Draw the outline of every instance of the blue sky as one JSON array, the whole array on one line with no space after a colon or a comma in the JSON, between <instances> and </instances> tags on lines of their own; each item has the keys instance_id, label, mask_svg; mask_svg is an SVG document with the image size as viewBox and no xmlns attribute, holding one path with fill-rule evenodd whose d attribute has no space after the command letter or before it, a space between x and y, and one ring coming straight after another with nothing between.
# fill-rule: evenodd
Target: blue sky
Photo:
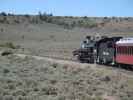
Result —
<instances>
[{"instance_id":1,"label":"blue sky","mask_svg":"<svg viewBox=\"0 0 133 100\"><path fill-rule=\"evenodd\" d=\"M69 16L124 16L133 16L133 0L0 0L0 11L10 12L20 14L27 14L25 13L32 14L36 14L40 11L43 12L53 13L54 15Z\"/></svg>"}]
</instances>

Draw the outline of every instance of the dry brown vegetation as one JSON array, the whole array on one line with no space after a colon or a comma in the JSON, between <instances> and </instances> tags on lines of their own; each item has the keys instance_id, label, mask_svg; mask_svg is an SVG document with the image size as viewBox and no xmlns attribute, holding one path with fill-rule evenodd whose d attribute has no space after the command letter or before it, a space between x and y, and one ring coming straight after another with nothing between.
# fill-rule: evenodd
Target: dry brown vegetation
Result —
<instances>
[{"instance_id":1,"label":"dry brown vegetation","mask_svg":"<svg viewBox=\"0 0 133 100\"><path fill-rule=\"evenodd\" d=\"M44 14L41 14L37 16L27 15L17 15L1 13L0 18L0 50L7 56L0 56L0 100L62 100L103 100L103 98L107 98L107 100L133 100L133 76L132 72L124 71L121 72L122 69L107 68L102 66L98 65L75 64L72 62L65 64L54 61L37 60L30 57L21 58L13 55L8 54L18 53L34 55L46 56L55 58L58 57L62 59L72 59L72 51L79 47L82 39L87 35L95 35L95 33L100 33L101 35L120 36L133 36L133 18L124 18L114 17L110 18L106 17L102 18L80 17L63 17Z\"/></svg>"},{"instance_id":2,"label":"dry brown vegetation","mask_svg":"<svg viewBox=\"0 0 133 100\"><path fill-rule=\"evenodd\" d=\"M104 68L93 65L80 64L76 66L70 63L68 64L63 64L50 62L42 60L37 60L30 57L21 58L12 55L7 57L1 57L0 55L0 99L3 100L57 100L104 100L104 98L107 98L107 100L132 100L133 98L132 93L133 95L133 84L132 86L133 79L132 74L130 75L127 74L122 72L119 72L119 70L113 70L106 68Z\"/></svg>"},{"instance_id":3,"label":"dry brown vegetation","mask_svg":"<svg viewBox=\"0 0 133 100\"><path fill-rule=\"evenodd\" d=\"M6 14L5 12L1 12L0 15L0 23L11 24L29 23L34 24L43 24L44 22L54 24L61 26L65 29L72 29L76 27L85 28L89 28L91 29L96 28L103 27L107 25L107 27L109 23L110 25L114 24L112 25L118 24L115 26L119 25L117 26L119 27L114 27L115 30L119 30L121 29L117 29L121 26L120 24L125 23L122 25L126 24L128 24L127 28L130 30L131 29L132 29L131 25L132 27L133 18L131 17L86 17L88 16L81 17L65 16L64 17L58 16L53 16L53 14L52 13L48 14L50 13L45 13L39 12L38 15L27 15L29 14L23 15L19 15L9 14L11 13Z\"/></svg>"},{"instance_id":4,"label":"dry brown vegetation","mask_svg":"<svg viewBox=\"0 0 133 100\"><path fill-rule=\"evenodd\" d=\"M17 49L21 47L16 45L15 45L11 42L5 42L7 43L2 43L1 42L0 47L12 49Z\"/></svg>"}]
</instances>

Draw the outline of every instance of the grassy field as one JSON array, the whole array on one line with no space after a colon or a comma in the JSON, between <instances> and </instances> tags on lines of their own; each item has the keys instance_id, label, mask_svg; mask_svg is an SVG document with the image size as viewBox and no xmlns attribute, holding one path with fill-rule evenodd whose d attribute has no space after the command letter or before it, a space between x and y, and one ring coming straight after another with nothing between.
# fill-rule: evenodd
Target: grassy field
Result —
<instances>
[{"instance_id":1,"label":"grassy field","mask_svg":"<svg viewBox=\"0 0 133 100\"><path fill-rule=\"evenodd\" d=\"M34 23L30 23L27 21L23 23L0 23L0 42L1 44L5 43L4 44L8 42L19 46L24 49L22 50L24 51L19 50L19 52L26 53L30 53L37 55L41 55L41 56L45 55L50 56L56 56L67 57L67 58L71 57L72 53L72 51L79 47L81 42L86 35L94 35L97 33L101 34L99 35L114 36L132 36L133 34L133 21L125 21L123 18L123 21L119 22L110 21L103 26L91 28L75 27L72 29L67 29L59 25L45 22L36 24ZM65 20L76 20L76 18L67 18ZM13 20L14 19L6 17L9 19L9 22ZM20 19L24 19L26 17L22 18L24 17L20 18ZM98 21L102 19L99 18L99 20L97 19ZM63 18L59 18L61 19L63 20Z\"/></svg>"},{"instance_id":2,"label":"grassy field","mask_svg":"<svg viewBox=\"0 0 133 100\"><path fill-rule=\"evenodd\" d=\"M44 60L37 60L30 57L21 58L16 56L11 55L7 57L1 57L0 55L0 99L3 100L57 100L105 100L103 99L112 100L132 100L133 98L133 74L129 71L130 75L119 70L113 70L108 68L104 68L99 66L86 64L71 64L71 62L67 64L62 64L53 62L49 62Z\"/></svg>"},{"instance_id":3,"label":"grassy field","mask_svg":"<svg viewBox=\"0 0 133 100\"><path fill-rule=\"evenodd\" d=\"M109 68L99 65L87 65L77 63L76 65L71 62L67 64L56 63L43 60L37 60L30 57L21 58L13 55L7 56L0 56L0 100L62 100L109 100L133 100L133 76L132 72L126 71L121 71L122 69ZM5 51L9 53L17 53L35 55L41 56L58 57L63 59L68 58L72 58L72 51L80 47L81 40L87 35L94 35L98 32L100 35L113 36L133 36L133 22L132 18L91 18L81 17L83 18L75 17L61 17L57 16L52 18L52 22L47 21L43 19L43 21L33 16L8 16L0 17L0 51ZM84 25L84 23L89 23L86 25L90 25L90 19L97 23L98 26L92 27ZM74 22L79 23L80 20L80 24L78 24L74 27L70 28L68 25ZM67 27L63 25L67 25Z\"/></svg>"}]
</instances>

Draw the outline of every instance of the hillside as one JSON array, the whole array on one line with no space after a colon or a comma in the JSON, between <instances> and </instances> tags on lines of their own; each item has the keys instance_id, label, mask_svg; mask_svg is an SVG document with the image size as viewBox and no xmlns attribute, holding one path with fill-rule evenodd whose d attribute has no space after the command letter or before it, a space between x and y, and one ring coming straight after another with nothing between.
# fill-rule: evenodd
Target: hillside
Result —
<instances>
[{"instance_id":1,"label":"hillside","mask_svg":"<svg viewBox=\"0 0 133 100\"><path fill-rule=\"evenodd\" d=\"M17 55L11 55L7 57L4 57L0 56L0 99L3 100L44 100L44 98L47 100L132 100L133 98L132 94L133 92L133 74L132 72L123 70L124 69L110 68L108 67L90 64L82 64L70 61L66 61L54 59L50 59L45 57L34 57L25 55L25 56L20 55L22 56L15 54Z\"/></svg>"},{"instance_id":2,"label":"hillside","mask_svg":"<svg viewBox=\"0 0 133 100\"><path fill-rule=\"evenodd\" d=\"M133 18L129 17L125 18L119 17L91 17L67 17L55 16L48 14L46 14L42 15L42 14L34 16L32 15L16 15L1 13L0 16L0 41L1 43L10 42L17 44L15 45L19 45L24 49L23 51L19 50L19 52L30 53L32 53L38 55L58 56L70 58L71 57L71 53L74 49L79 47L81 40L87 35L94 35L97 33L101 33L99 34L104 35L117 36L132 36L133 34Z\"/></svg>"},{"instance_id":3,"label":"hillside","mask_svg":"<svg viewBox=\"0 0 133 100\"><path fill-rule=\"evenodd\" d=\"M80 47L80 44L86 35L94 35L98 32L100 35L113 36L122 36L126 37L129 36L133 36L133 18L109 17L111 18L105 17L68 17L54 16L50 14L31 15L16 15L1 13L0 16L0 53L3 52L6 54L0 55L0 100L44 100L44 98L47 100L133 100L133 75L132 71L128 71L126 70L107 66L91 64L83 64L73 61L72 51Z\"/></svg>"}]
</instances>

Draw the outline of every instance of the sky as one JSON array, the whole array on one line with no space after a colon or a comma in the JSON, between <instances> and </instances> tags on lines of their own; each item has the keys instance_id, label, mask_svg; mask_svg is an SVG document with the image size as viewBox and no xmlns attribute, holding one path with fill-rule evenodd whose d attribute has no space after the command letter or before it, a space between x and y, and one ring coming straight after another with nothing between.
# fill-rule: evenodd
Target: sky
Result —
<instances>
[{"instance_id":1,"label":"sky","mask_svg":"<svg viewBox=\"0 0 133 100\"><path fill-rule=\"evenodd\" d=\"M107 16L128 17L133 17L133 0L0 0L0 12L5 12L19 14L38 14L39 11L43 12L52 13L57 16L95 16L99 17L103 16Z\"/></svg>"}]
</instances>

